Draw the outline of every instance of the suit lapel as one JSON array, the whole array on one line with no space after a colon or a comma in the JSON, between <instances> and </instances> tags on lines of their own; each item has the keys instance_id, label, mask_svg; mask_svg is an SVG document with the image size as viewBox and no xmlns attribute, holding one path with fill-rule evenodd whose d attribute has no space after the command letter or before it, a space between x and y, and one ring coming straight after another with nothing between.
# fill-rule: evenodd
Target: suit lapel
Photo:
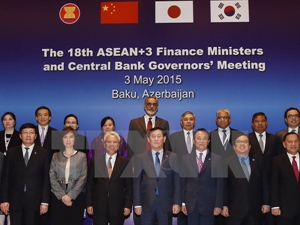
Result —
<instances>
[{"instance_id":1,"label":"suit lapel","mask_svg":"<svg viewBox=\"0 0 300 225\"><path fill-rule=\"evenodd\" d=\"M34 165L34 163L37 159L38 155L38 152L36 146L34 146L28 161L27 166L28 167L30 167L33 163ZM24 161L24 165L25 165L25 161L23 160Z\"/></svg>"},{"instance_id":2,"label":"suit lapel","mask_svg":"<svg viewBox=\"0 0 300 225\"><path fill-rule=\"evenodd\" d=\"M145 121L144 117L140 117L138 120L138 122L141 127L144 131L146 133L147 130L146 129Z\"/></svg>"},{"instance_id":3,"label":"suit lapel","mask_svg":"<svg viewBox=\"0 0 300 225\"><path fill-rule=\"evenodd\" d=\"M196 151L193 151L190 155L189 153L189 158L190 166L191 164L193 168L198 175L199 172L197 162L196 155Z\"/></svg>"},{"instance_id":4,"label":"suit lapel","mask_svg":"<svg viewBox=\"0 0 300 225\"><path fill-rule=\"evenodd\" d=\"M211 154L212 153L208 152L205 158L202 168L200 172L201 174L208 166L209 165L210 165L211 158Z\"/></svg>"},{"instance_id":5,"label":"suit lapel","mask_svg":"<svg viewBox=\"0 0 300 225\"><path fill-rule=\"evenodd\" d=\"M146 158L147 162L146 160L146 164L149 165L145 168L149 168L150 171L146 172L149 176L150 177L156 177L156 175L157 177L156 172L153 159L152 154L152 150L150 150L146 152L147 157Z\"/></svg>"}]
</instances>

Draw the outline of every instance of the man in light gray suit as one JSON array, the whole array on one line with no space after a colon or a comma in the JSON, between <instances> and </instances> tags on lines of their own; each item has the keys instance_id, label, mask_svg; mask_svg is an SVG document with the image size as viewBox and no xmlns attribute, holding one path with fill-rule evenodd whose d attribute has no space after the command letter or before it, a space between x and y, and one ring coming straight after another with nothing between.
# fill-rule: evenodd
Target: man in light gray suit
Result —
<instances>
[{"instance_id":1,"label":"man in light gray suit","mask_svg":"<svg viewBox=\"0 0 300 225\"><path fill-rule=\"evenodd\" d=\"M283 137L288 133L291 132L298 133L296 134L300 135L299 122L300 124L300 114L299 109L292 107L290 107L285 111L284 116L285 122L287 126L287 128L277 132L276 135L280 137L281 139L281 141L283 141Z\"/></svg>"}]
</instances>

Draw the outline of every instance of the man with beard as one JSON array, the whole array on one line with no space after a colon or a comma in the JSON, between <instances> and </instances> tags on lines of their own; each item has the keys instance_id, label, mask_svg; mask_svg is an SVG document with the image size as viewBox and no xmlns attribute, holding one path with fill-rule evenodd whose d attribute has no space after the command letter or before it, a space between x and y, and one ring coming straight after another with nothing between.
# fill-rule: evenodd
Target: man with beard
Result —
<instances>
[{"instance_id":1,"label":"man with beard","mask_svg":"<svg viewBox=\"0 0 300 225\"><path fill-rule=\"evenodd\" d=\"M131 158L134 154L136 155L150 149L149 143L147 141L147 132L151 129L155 127L159 127L165 132L167 133L167 139L164 145L164 149L170 151L170 145L168 140L169 128L169 123L165 120L156 116L156 114L158 111L158 100L155 96L150 96L145 99L144 106L145 115L141 117L133 119L130 122L127 142L130 156Z\"/></svg>"},{"instance_id":2,"label":"man with beard","mask_svg":"<svg viewBox=\"0 0 300 225\"><path fill-rule=\"evenodd\" d=\"M149 142L147 140L147 132L154 127L158 127L162 129L166 135L166 140L162 148L170 151L170 146L168 138L169 130L169 125L168 121L158 117L155 115L158 111L158 100L155 96L150 96L145 99L144 103L144 107L145 115L141 117L133 119L130 121L127 141L129 157L133 159L133 163L138 154L146 151L151 149ZM140 225L141 223L140 216L137 216L134 212L134 225Z\"/></svg>"}]
</instances>

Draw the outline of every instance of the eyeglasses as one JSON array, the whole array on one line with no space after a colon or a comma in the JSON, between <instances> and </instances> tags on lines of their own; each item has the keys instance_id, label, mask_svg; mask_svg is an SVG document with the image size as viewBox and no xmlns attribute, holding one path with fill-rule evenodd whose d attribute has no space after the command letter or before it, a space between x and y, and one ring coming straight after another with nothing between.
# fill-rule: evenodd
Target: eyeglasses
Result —
<instances>
[{"instance_id":1,"label":"eyeglasses","mask_svg":"<svg viewBox=\"0 0 300 225\"><path fill-rule=\"evenodd\" d=\"M295 118L295 119L300 117L299 116L298 114L297 114L291 114L286 117L290 119Z\"/></svg>"},{"instance_id":2,"label":"eyeglasses","mask_svg":"<svg viewBox=\"0 0 300 225\"><path fill-rule=\"evenodd\" d=\"M230 118L231 117L225 116L217 116L217 119L222 119L226 120Z\"/></svg>"},{"instance_id":3,"label":"eyeglasses","mask_svg":"<svg viewBox=\"0 0 300 225\"><path fill-rule=\"evenodd\" d=\"M152 106L156 107L157 105L157 103L146 103L147 106Z\"/></svg>"},{"instance_id":4,"label":"eyeglasses","mask_svg":"<svg viewBox=\"0 0 300 225\"><path fill-rule=\"evenodd\" d=\"M116 141L105 141L106 144L118 144L120 142Z\"/></svg>"},{"instance_id":5,"label":"eyeglasses","mask_svg":"<svg viewBox=\"0 0 300 225\"><path fill-rule=\"evenodd\" d=\"M22 134L27 135L34 135L36 133L32 131L33 132L22 132Z\"/></svg>"},{"instance_id":6,"label":"eyeglasses","mask_svg":"<svg viewBox=\"0 0 300 225\"><path fill-rule=\"evenodd\" d=\"M70 122L72 121L67 121L66 124L76 124L78 123L74 121Z\"/></svg>"},{"instance_id":7,"label":"eyeglasses","mask_svg":"<svg viewBox=\"0 0 300 225\"><path fill-rule=\"evenodd\" d=\"M239 144L243 144L241 143L245 144L248 144L250 142L246 140L238 140L234 143Z\"/></svg>"}]
</instances>

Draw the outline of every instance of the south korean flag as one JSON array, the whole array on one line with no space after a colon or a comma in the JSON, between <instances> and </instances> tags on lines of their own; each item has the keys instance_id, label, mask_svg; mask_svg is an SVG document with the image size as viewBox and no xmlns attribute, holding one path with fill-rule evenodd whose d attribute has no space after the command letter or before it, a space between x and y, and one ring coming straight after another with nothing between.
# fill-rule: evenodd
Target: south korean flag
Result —
<instances>
[{"instance_id":1,"label":"south korean flag","mask_svg":"<svg viewBox=\"0 0 300 225\"><path fill-rule=\"evenodd\" d=\"M229 0L217 1L213 0L210 2L211 12L211 22L213 23L228 22L249 22L249 6L248 1L231 1L233 0L227 1Z\"/></svg>"}]
</instances>

